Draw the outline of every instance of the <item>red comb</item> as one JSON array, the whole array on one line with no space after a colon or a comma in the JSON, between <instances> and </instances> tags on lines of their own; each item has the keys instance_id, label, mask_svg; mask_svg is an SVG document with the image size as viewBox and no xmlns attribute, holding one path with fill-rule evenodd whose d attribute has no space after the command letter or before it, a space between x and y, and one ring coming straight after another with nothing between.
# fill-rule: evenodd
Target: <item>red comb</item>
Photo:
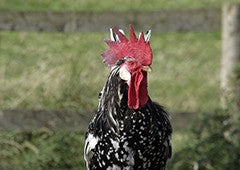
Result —
<instances>
[{"instance_id":1,"label":"red comb","mask_svg":"<svg viewBox=\"0 0 240 170\"><path fill-rule=\"evenodd\" d=\"M109 47L108 51L104 52L102 55L103 61L109 66L114 66L120 58L121 59L122 59L126 57L129 57L137 59L141 64L146 66L151 65L152 61L152 49L151 49L149 41L145 41L143 32L142 31L139 39L137 39L133 28L130 24L129 26L130 32L130 39L128 40L123 33L120 32L117 28L113 28L114 33L119 37L120 42L118 41L105 40L105 41Z\"/></svg>"}]
</instances>

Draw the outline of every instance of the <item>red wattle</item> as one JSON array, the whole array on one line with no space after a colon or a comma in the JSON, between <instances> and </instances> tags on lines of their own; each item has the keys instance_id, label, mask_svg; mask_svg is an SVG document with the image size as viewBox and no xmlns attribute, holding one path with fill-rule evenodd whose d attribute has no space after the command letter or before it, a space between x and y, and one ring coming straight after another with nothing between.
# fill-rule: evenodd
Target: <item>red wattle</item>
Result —
<instances>
[{"instance_id":1,"label":"red wattle","mask_svg":"<svg viewBox=\"0 0 240 170\"><path fill-rule=\"evenodd\" d=\"M147 82L147 73L143 71L140 68L140 70L133 72L131 78L128 91L128 107L132 109L138 109L138 108L143 106L147 103L148 99Z\"/></svg>"}]
</instances>

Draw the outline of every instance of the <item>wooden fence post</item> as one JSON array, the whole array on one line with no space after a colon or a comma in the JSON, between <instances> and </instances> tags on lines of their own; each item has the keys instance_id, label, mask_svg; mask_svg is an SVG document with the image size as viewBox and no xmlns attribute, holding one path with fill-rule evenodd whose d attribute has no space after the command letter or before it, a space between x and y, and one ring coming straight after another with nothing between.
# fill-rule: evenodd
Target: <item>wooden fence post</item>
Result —
<instances>
[{"instance_id":1,"label":"wooden fence post","mask_svg":"<svg viewBox=\"0 0 240 170\"><path fill-rule=\"evenodd\" d=\"M221 96L222 107L226 107L229 100L235 99L239 102L239 94L236 93L235 81L235 70L236 66L240 64L240 4L224 4L222 10L222 53L221 80L222 98Z\"/></svg>"}]
</instances>

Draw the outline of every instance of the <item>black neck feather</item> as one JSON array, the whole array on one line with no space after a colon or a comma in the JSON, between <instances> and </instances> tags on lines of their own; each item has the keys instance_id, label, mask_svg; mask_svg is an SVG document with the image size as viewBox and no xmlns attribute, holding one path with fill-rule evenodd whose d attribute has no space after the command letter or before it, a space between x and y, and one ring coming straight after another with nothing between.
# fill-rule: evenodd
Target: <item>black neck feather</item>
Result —
<instances>
[{"instance_id":1,"label":"black neck feather","mask_svg":"<svg viewBox=\"0 0 240 170\"><path fill-rule=\"evenodd\" d=\"M123 114L128 107L127 106L127 92L128 86L126 82L119 77L119 72L120 66L115 66L117 67L113 68L104 87L99 100L98 113L97 119L99 119L97 125L100 131L108 131L110 130L114 135L118 135L119 129L119 124L118 120L123 116Z\"/></svg>"}]
</instances>

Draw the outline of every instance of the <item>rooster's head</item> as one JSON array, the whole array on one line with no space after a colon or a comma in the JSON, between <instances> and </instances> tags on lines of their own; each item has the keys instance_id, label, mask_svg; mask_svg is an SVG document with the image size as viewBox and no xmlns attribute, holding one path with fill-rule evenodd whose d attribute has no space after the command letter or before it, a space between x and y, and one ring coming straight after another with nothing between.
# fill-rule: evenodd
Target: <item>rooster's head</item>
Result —
<instances>
[{"instance_id":1,"label":"rooster's head","mask_svg":"<svg viewBox=\"0 0 240 170\"><path fill-rule=\"evenodd\" d=\"M111 40L104 40L109 45L110 49L102 54L103 60L108 66L112 67L118 64L120 68L119 73L120 78L124 80L128 85L128 107L133 109L137 109L143 106L147 103L148 99L147 82L147 72L150 72L151 70L150 66L152 62L152 52L149 41L151 35L151 31L148 31L145 35L142 31L139 35L139 38L137 38L131 25L130 26L130 36L129 41L125 36L123 31L115 28L110 29L110 34Z\"/></svg>"}]
</instances>

